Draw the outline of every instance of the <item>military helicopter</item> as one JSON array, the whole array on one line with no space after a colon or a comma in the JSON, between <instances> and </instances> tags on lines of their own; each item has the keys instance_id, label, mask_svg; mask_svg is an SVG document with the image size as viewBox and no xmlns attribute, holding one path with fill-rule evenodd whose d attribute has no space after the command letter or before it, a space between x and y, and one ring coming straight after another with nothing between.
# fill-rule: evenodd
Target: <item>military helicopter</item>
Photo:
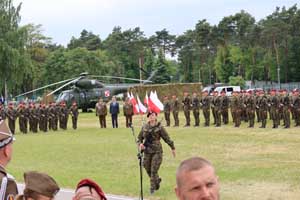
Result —
<instances>
[{"instance_id":1,"label":"military helicopter","mask_svg":"<svg viewBox=\"0 0 300 200\"><path fill-rule=\"evenodd\" d=\"M142 80L138 79L121 77L113 76L103 76L91 75L86 72L82 73L77 77L70 79L65 80L54 83L32 90L22 94L17 95L16 98L22 97L37 91L45 89L57 85L62 85L46 95L47 97L61 91L56 99L56 103L59 103L63 101L69 106L75 101L80 109L84 112L87 112L89 108L95 108L95 104L98 102L99 98L103 98L106 102L110 100L112 96L126 93L130 87L135 86L139 84L125 84L127 83L119 84L104 84L95 78L105 78L120 79L134 81L138 81L142 84L146 84L151 83L151 80L154 76L157 70L152 72L147 80ZM69 86L72 88L64 91L63 89Z\"/></svg>"}]
</instances>

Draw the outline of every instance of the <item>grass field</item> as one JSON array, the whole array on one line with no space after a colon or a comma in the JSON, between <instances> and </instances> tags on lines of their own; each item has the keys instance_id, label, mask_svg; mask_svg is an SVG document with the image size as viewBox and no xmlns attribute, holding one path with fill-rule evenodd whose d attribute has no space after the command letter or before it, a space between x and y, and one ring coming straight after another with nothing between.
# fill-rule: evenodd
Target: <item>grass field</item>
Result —
<instances>
[{"instance_id":1,"label":"grass field","mask_svg":"<svg viewBox=\"0 0 300 200\"><path fill-rule=\"evenodd\" d=\"M253 129L246 128L248 124L243 124L241 128L233 128L232 124L220 128L210 127L202 127L203 121L201 117L201 128L183 128L183 116L181 116L181 128L167 128L171 137L175 142L178 157L173 158L168 146L164 143L164 159L160 171L160 175L163 179L161 189L153 196L149 196L149 180L144 171L144 191L147 199L176 200L173 190L175 183L175 171L181 160L193 156L202 156L211 160L215 166L221 182L221 196L223 200L295 200L300 198L300 129L294 127L290 129L271 129L271 122L268 122L268 129L259 129L257 123ZM19 182L23 182L23 171L36 170L46 172L53 176L58 182L61 187L73 188L80 179L87 177L94 179L102 185L106 193L139 197L139 172L136 146L130 129L124 128L124 117L120 116L120 129L100 129L98 121L94 113L80 113L78 130L72 131L69 119L69 131L62 131L24 135L16 133L17 140L14 145L14 153L12 162L8 166L8 171L16 177ZM136 136L140 129L141 121L140 117L136 117L134 120ZM107 125L111 127L109 116Z\"/></svg>"}]
</instances>

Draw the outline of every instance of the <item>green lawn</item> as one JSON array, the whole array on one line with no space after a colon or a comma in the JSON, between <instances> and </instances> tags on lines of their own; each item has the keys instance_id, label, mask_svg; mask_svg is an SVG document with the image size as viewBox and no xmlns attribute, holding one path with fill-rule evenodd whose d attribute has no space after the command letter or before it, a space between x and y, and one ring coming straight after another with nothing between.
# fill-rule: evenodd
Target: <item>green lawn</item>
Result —
<instances>
[{"instance_id":1,"label":"green lawn","mask_svg":"<svg viewBox=\"0 0 300 200\"><path fill-rule=\"evenodd\" d=\"M233 128L231 124L220 128L210 127L203 127L203 121L201 117L201 128L183 128L183 118L181 114L181 128L167 128L171 137L175 142L178 157L173 158L168 146L164 143L164 159L160 171L160 175L163 179L161 189L153 196L149 198L149 180L144 171L144 191L147 199L161 199L172 200L176 199L173 190L175 183L175 171L181 160L193 156L202 156L211 160L215 166L221 182L221 197L225 200L294 200L300 198L300 129L294 127L290 129L272 129L269 121L267 129L259 129L257 123L253 129L246 128L248 124L243 124L241 128ZM58 182L61 187L73 188L80 179L87 177L94 179L103 187L106 193L125 195L139 197L139 172L136 146L130 129L124 128L124 117L120 116L120 124L122 128L116 129L109 128L100 130L98 120L93 113L80 113L78 130L72 130L69 119L69 130L53 132L23 135L17 132L16 136L17 140L14 145L14 153L12 162L8 166L8 171L16 177L19 182L23 182L23 172L29 170L36 170L46 172L53 176ZM136 136L141 127L141 117L139 116L134 119ZM106 124L111 127L109 116ZM159 120L163 119L161 114Z\"/></svg>"}]
</instances>

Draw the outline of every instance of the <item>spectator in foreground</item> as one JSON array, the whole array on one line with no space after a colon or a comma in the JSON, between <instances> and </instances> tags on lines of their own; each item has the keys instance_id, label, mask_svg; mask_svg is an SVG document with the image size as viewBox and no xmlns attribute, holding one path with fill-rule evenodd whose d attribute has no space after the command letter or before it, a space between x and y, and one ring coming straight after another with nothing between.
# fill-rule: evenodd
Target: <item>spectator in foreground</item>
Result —
<instances>
[{"instance_id":1,"label":"spectator in foreground","mask_svg":"<svg viewBox=\"0 0 300 200\"><path fill-rule=\"evenodd\" d=\"M18 193L17 185L14 179L11 175L7 173L5 168L10 161L12 157L13 149L13 142L15 139L12 133L7 125L6 126L5 120L0 121L0 189L0 199L14 199L14 198Z\"/></svg>"},{"instance_id":2,"label":"spectator in foreground","mask_svg":"<svg viewBox=\"0 0 300 200\"><path fill-rule=\"evenodd\" d=\"M21 195L17 196L16 200L53 200L58 192L59 191L59 187L54 179L48 175L43 173L33 171L29 171L24 173L25 189L24 187L23 195Z\"/></svg>"},{"instance_id":3,"label":"spectator in foreground","mask_svg":"<svg viewBox=\"0 0 300 200\"><path fill-rule=\"evenodd\" d=\"M193 157L181 162L181 163L177 170L176 177L176 186L175 190L178 200L218 200L220 199L218 177L216 176L214 168L210 162L203 158L199 157Z\"/></svg>"},{"instance_id":4,"label":"spectator in foreground","mask_svg":"<svg viewBox=\"0 0 300 200\"><path fill-rule=\"evenodd\" d=\"M88 179L82 179L77 185L75 192L75 194L72 200L107 200L107 199L102 189L97 183L92 180Z\"/></svg>"}]
</instances>

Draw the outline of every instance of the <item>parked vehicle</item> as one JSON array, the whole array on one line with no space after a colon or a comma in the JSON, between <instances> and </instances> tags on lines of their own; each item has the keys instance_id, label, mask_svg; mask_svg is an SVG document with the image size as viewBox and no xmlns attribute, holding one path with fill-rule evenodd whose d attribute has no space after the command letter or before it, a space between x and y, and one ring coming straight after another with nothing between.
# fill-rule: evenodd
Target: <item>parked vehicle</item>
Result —
<instances>
[{"instance_id":1,"label":"parked vehicle","mask_svg":"<svg viewBox=\"0 0 300 200\"><path fill-rule=\"evenodd\" d=\"M235 91L240 92L241 90L240 86L219 86L221 87L217 87L213 90L216 91L217 91L220 96L220 94L223 90L224 91L226 92L226 96L231 96L233 91Z\"/></svg>"}]
</instances>

